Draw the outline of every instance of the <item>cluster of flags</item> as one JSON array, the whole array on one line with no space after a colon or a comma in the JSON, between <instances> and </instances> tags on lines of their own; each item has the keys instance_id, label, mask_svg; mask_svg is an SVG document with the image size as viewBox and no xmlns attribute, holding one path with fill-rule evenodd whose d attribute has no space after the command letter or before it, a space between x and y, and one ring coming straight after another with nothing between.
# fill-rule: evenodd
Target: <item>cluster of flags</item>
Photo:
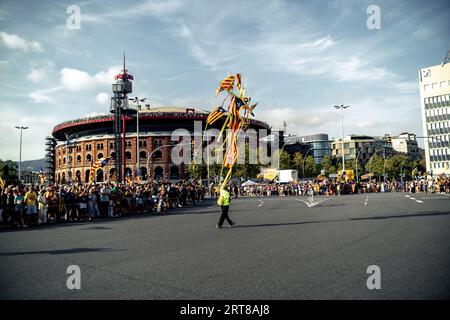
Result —
<instances>
[{"instance_id":1,"label":"cluster of flags","mask_svg":"<svg viewBox=\"0 0 450 320\"><path fill-rule=\"evenodd\" d=\"M40 183L41 185L45 183L46 182L46 178L42 168L41 168L38 176L39 176Z\"/></svg>"},{"instance_id":2,"label":"cluster of flags","mask_svg":"<svg viewBox=\"0 0 450 320\"><path fill-rule=\"evenodd\" d=\"M112 158L110 157L106 157L108 158L103 158L99 159L94 162L91 159L91 164L89 174L89 184L92 184L94 180L95 175L97 170L104 167L109 161Z\"/></svg>"},{"instance_id":3,"label":"cluster of flags","mask_svg":"<svg viewBox=\"0 0 450 320\"><path fill-rule=\"evenodd\" d=\"M250 115L254 116L253 111L257 104L257 103L250 106L251 97L245 97L245 90L241 84L241 75L238 73L234 75L229 75L221 81L216 91L216 96L223 91L227 91L228 95L222 103L222 106L216 108L211 112L206 121L207 125L211 125L226 116L218 139L220 139L226 127L229 130L226 141L227 142L227 146L222 166L222 173L224 168L228 169L227 174L223 180L223 186L227 184L231 177L233 167L236 162L238 155L237 139L242 130L246 130L249 120ZM227 109L222 107L229 96L231 98ZM235 84L240 93L238 95L233 92ZM243 114L240 113L244 110Z\"/></svg>"}]
</instances>

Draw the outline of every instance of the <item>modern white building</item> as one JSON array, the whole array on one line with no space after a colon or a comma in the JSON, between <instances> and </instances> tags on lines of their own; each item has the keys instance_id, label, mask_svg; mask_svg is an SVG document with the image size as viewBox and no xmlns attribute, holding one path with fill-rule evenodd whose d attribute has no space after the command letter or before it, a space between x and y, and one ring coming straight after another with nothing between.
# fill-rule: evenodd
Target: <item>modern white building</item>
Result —
<instances>
[{"instance_id":1,"label":"modern white building","mask_svg":"<svg viewBox=\"0 0 450 320\"><path fill-rule=\"evenodd\" d=\"M400 135L391 137L391 141L393 150L397 153L404 154L413 159L417 159L420 157L418 143L415 134L411 133L401 133Z\"/></svg>"},{"instance_id":2,"label":"modern white building","mask_svg":"<svg viewBox=\"0 0 450 320\"><path fill-rule=\"evenodd\" d=\"M443 173L450 174L449 166L450 164L450 50L443 63L438 65L433 66L420 69L419 73L420 95L424 137L425 155L427 172L432 172L434 176Z\"/></svg>"}]
</instances>

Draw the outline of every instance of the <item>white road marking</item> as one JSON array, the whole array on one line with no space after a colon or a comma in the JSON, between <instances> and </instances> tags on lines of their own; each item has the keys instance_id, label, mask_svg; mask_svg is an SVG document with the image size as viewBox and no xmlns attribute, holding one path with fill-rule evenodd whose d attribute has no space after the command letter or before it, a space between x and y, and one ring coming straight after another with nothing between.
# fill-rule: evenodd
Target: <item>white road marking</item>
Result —
<instances>
[{"instance_id":1,"label":"white road marking","mask_svg":"<svg viewBox=\"0 0 450 320\"><path fill-rule=\"evenodd\" d=\"M418 203L425 203L421 200L419 200L415 198L408 195L405 195L406 198L407 196L407 198L412 200Z\"/></svg>"},{"instance_id":2,"label":"white road marking","mask_svg":"<svg viewBox=\"0 0 450 320\"><path fill-rule=\"evenodd\" d=\"M324 199L318 202L308 202L303 200L297 199L297 200L302 202L306 204L308 208L314 207L316 205L321 203L322 202L329 200L330 199Z\"/></svg>"},{"instance_id":3,"label":"white road marking","mask_svg":"<svg viewBox=\"0 0 450 320\"><path fill-rule=\"evenodd\" d=\"M365 205L366 207L368 200L368 195L365 200L364 206Z\"/></svg>"},{"instance_id":4,"label":"white road marking","mask_svg":"<svg viewBox=\"0 0 450 320\"><path fill-rule=\"evenodd\" d=\"M264 204L262 203L261 203L257 206L260 207Z\"/></svg>"}]
</instances>

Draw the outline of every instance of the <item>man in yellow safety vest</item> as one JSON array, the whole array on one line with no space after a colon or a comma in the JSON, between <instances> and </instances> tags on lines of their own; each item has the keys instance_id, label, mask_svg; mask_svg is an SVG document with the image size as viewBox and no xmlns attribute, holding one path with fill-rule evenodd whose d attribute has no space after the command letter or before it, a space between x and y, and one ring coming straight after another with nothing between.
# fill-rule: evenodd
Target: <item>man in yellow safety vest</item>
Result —
<instances>
[{"instance_id":1,"label":"man in yellow safety vest","mask_svg":"<svg viewBox=\"0 0 450 320\"><path fill-rule=\"evenodd\" d=\"M219 198L217 202L219 206L221 206L222 213L220 217L219 221L216 227L216 228L221 229L225 219L229 224L231 228L235 223L229 218L228 214L230 203L230 194L228 186L224 186L220 191L220 195Z\"/></svg>"}]
</instances>

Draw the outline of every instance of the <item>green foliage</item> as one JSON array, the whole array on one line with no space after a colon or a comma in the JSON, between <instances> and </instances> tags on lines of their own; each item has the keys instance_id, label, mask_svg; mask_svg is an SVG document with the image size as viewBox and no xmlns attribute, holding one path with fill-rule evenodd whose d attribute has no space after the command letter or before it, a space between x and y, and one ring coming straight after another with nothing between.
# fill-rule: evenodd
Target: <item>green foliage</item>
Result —
<instances>
[{"instance_id":1,"label":"green foliage","mask_svg":"<svg viewBox=\"0 0 450 320\"><path fill-rule=\"evenodd\" d=\"M300 173L302 172L303 162L303 156L300 152L296 152L294 155L292 162L292 167L295 169Z\"/></svg>"},{"instance_id":2,"label":"green foliage","mask_svg":"<svg viewBox=\"0 0 450 320\"><path fill-rule=\"evenodd\" d=\"M305 160L304 167L304 171L305 177L316 177L320 172L320 168L315 162L315 160L313 156L312 155L308 155Z\"/></svg>"},{"instance_id":3,"label":"green foliage","mask_svg":"<svg viewBox=\"0 0 450 320\"><path fill-rule=\"evenodd\" d=\"M281 149L277 151L278 153L279 158L280 170L292 169L291 168L291 159L289 154L285 151Z\"/></svg>"},{"instance_id":4,"label":"green foliage","mask_svg":"<svg viewBox=\"0 0 450 320\"><path fill-rule=\"evenodd\" d=\"M10 184L14 184L18 183L18 168L17 164L10 160L8 160L4 161L0 160L0 175L2 178L6 183L6 185Z\"/></svg>"},{"instance_id":5,"label":"green foliage","mask_svg":"<svg viewBox=\"0 0 450 320\"><path fill-rule=\"evenodd\" d=\"M324 169L327 176L330 174L332 174L337 172L336 167L333 160L336 160L327 155L326 154L323 158L321 165L322 169Z\"/></svg>"}]
</instances>

